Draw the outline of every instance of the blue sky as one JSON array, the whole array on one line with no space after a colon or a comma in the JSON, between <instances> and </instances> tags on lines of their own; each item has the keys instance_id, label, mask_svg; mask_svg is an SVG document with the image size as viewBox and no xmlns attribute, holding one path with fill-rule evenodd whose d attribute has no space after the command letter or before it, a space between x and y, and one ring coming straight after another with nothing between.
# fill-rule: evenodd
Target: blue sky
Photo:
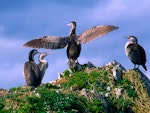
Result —
<instances>
[{"instance_id":1,"label":"blue sky","mask_svg":"<svg viewBox=\"0 0 150 113\"><path fill-rule=\"evenodd\" d=\"M139 68L150 78L150 50L149 46L150 38L150 32L149 34L150 24L149 22L150 18L150 0L129 0L109 0L105 1L99 0L88 0L84 1L78 0L74 1L66 0L23 0L25 1L15 0L12 1L8 0L1 0L0 3L0 51L1 55L0 60L1 63L0 68L0 88L8 89L8 88L26 85L23 76L23 67L24 63L28 60L28 52L33 48L24 48L23 45L26 42L32 39L45 35L68 36L70 31L70 27L66 26L70 21L77 21L77 28L76 33L79 34L85 30L93 26L98 25L114 25L119 27L119 29L110 33L87 44L82 45L82 49L81 54L79 58L79 63L85 63L88 61L90 61L97 66L102 66L114 60L119 62L127 69L133 68L133 65L130 61L126 56L124 50L124 46L127 41L128 40L122 37L126 36L133 35L138 38L139 42L144 48L147 54L147 61L146 65L149 71L145 72L143 68ZM46 57L49 63L49 67L46 73L42 82L45 83L56 79L59 72L63 72L64 70L68 68L67 63L66 50L65 49L55 50L37 49L41 52L48 52L52 51L54 53ZM37 59L38 55L34 58Z\"/></svg>"}]
</instances>

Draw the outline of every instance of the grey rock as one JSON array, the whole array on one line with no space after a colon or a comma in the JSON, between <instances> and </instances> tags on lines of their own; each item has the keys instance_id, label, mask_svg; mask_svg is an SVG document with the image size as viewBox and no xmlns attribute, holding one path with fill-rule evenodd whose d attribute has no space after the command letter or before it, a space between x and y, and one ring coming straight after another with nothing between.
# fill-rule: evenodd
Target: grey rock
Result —
<instances>
[{"instance_id":1,"label":"grey rock","mask_svg":"<svg viewBox=\"0 0 150 113\"><path fill-rule=\"evenodd\" d=\"M143 83L146 89L149 96L150 98L150 81L147 76L145 76L137 67L135 70L138 74L139 78Z\"/></svg>"},{"instance_id":2,"label":"grey rock","mask_svg":"<svg viewBox=\"0 0 150 113\"><path fill-rule=\"evenodd\" d=\"M113 66L112 73L113 71L113 76L116 81L118 81L122 79L122 71L126 69L121 65L121 64L114 60L113 62L108 65L112 65Z\"/></svg>"},{"instance_id":3,"label":"grey rock","mask_svg":"<svg viewBox=\"0 0 150 113\"><path fill-rule=\"evenodd\" d=\"M112 87L110 86L108 86L107 89L107 91L112 91Z\"/></svg>"},{"instance_id":4,"label":"grey rock","mask_svg":"<svg viewBox=\"0 0 150 113\"><path fill-rule=\"evenodd\" d=\"M118 98L122 95L123 91L123 88L116 88L114 89L116 97Z\"/></svg>"}]
</instances>

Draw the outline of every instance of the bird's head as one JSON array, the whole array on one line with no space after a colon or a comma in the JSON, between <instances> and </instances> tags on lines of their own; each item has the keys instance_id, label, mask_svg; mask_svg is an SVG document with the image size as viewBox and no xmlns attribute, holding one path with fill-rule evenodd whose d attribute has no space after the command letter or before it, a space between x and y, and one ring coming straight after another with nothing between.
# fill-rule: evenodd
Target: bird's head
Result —
<instances>
[{"instance_id":1,"label":"bird's head","mask_svg":"<svg viewBox=\"0 0 150 113\"><path fill-rule=\"evenodd\" d=\"M34 55L39 54L41 53L37 51L39 50L33 49L32 49L29 54L29 61L34 61Z\"/></svg>"},{"instance_id":2,"label":"bird's head","mask_svg":"<svg viewBox=\"0 0 150 113\"><path fill-rule=\"evenodd\" d=\"M41 52L37 52L39 51L35 49L32 49L29 54L33 55L33 56L40 53Z\"/></svg>"},{"instance_id":3,"label":"bird's head","mask_svg":"<svg viewBox=\"0 0 150 113\"><path fill-rule=\"evenodd\" d=\"M76 22L75 21L71 21L68 25L67 23L67 26L71 26L72 28L75 27L76 27Z\"/></svg>"},{"instance_id":4,"label":"bird's head","mask_svg":"<svg viewBox=\"0 0 150 113\"><path fill-rule=\"evenodd\" d=\"M42 52L44 53L40 53L39 58L43 59L45 57L50 54L52 54L52 52Z\"/></svg>"},{"instance_id":5,"label":"bird's head","mask_svg":"<svg viewBox=\"0 0 150 113\"><path fill-rule=\"evenodd\" d=\"M70 32L70 36L77 33L75 33L76 26L76 22L72 21L68 24L67 25L67 26L71 26L72 27Z\"/></svg>"},{"instance_id":6,"label":"bird's head","mask_svg":"<svg viewBox=\"0 0 150 113\"><path fill-rule=\"evenodd\" d=\"M137 44L138 42L137 38L134 36L129 36L124 38L127 38L133 43Z\"/></svg>"}]
</instances>

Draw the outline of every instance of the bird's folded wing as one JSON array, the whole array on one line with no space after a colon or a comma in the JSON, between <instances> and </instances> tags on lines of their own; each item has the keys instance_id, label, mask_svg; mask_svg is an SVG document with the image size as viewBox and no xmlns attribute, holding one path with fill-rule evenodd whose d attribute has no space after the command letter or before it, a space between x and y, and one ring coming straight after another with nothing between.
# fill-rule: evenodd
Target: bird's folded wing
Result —
<instances>
[{"instance_id":1,"label":"bird's folded wing","mask_svg":"<svg viewBox=\"0 0 150 113\"><path fill-rule=\"evenodd\" d=\"M118 27L110 25L106 25L102 26L95 26L81 33L78 37L78 40L80 43L84 43L83 44L93 40L106 34L116 29L118 29Z\"/></svg>"},{"instance_id":2,"label":"bird's folded wing","mask_svg":"<svg viewBox=\"0 0 150 113\"><path fill-rule=\"evenodd\" d=\"M133 61L134 59L137 63L137 61L140 62L142 61L140 60L145 61L146 61L146 55L145 51L142 46L141 46L138 44L131 44L127 46L127 48L129 56L130 57L131 57Z\"/></svg>"},{"instance_id":3,"label":"bird's folded wing","mask_svg":"<svg viewBox=\"0 0 150 113\"><path fill-rule=\"evenodd\" d=\"M33 62L26 62L24 65L24 73L25 79L28 79L26 80L30 79L30 76L36 80L38 80L38 77L39 79L41 74L40 70L37 65Z\"/></svg>"},{"instance_id":4,"label":"bird's folded wing","mask_svg":"<svg viewBox=\"0 0 150 113\"><path fill-rule=\"evenodd\" d=\"M69 38L67 37L61 38L63 37L55 36L45 36L35 39L29 41L22 46L27 47L38 48L53 49L57 49L64 48L67 44L69 40Z\"/></svg>"}]
</instances>

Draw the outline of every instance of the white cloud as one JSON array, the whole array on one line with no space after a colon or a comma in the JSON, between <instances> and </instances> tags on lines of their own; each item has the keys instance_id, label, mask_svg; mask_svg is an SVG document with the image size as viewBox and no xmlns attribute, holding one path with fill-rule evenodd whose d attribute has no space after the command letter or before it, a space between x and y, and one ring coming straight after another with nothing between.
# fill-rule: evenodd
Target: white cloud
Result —
<instances>
[{"instance_id":1,"label":"white cloud","mask_svg":"<svg viewBox=\"0 0 150 113\"><path fill-rule=\"evenodd\" d=\"M111 23L113 22L117 22L118 20L124 22L122 21L126 20L130 18L131 19L135 19L135 21L139 18L143 18L143 16L150 16L150 15L148 15L150 7L149 8L150 4L150 1L146 0L145 1L141 0L136 1L136 0L129 1L123 0L111 0L108 2L104 2L104 4L100 3L102 2L96 3L98 4L94 6L96 7L88 8L86 12L88 12L84 15L85 17L83 18L88 18L90 20L94 22L94 21L99 22L108 22L106 23L111 22Z\"/></svg>"}]
</instances>

